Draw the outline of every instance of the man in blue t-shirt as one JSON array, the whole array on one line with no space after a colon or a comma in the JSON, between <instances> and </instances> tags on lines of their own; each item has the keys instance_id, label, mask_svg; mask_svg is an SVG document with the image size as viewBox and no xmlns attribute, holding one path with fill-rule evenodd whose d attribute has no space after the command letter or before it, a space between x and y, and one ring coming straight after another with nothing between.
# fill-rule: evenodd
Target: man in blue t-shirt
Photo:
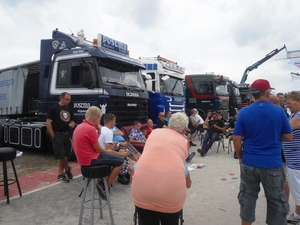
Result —
<instances>
[{"instance_id":1,"label":"man in blue t-shirt","mask_svg":"<svg viewBox=\"0 0 300 225\"><path fill-rule=\"evenodd\" d=\"M260 183L263 186L267 200L267 211L266 224L279 225L286 224L286 216L289 211L289 206L285 199L284 184L285 179L282 166L281 151L282 145L281 141L289 141L293 138L291 129L284 111L282 108L270 103L269 100L271 93L271 88L269 82L263 79L258 79L251 84L251 91L254 99L254 103L241 109L235 125L233 141L236 152L240 162L241 179L238 197L240 205L240 214L243 225L252 224L255 220L255 210L256 202L260 188Z\"/></svg>"}]
</instances>

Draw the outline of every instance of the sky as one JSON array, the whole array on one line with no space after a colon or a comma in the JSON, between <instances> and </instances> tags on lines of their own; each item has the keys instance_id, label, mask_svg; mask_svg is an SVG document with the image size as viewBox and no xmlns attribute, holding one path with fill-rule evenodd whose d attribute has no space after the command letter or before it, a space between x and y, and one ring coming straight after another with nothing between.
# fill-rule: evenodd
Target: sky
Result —
<instances>
[{"instance_id":1,"label":"sky","mask_svg":"<svg viewBox=\"0 0 300 225\"><path fill-rule=\"evenodd\" d=\"M285 45L286 48L257 68L249 72L246 82L250 84L257 79L267 79L275 89L274 93L300 90L300 79L292 81L291 72L300 73L300 68L296 67L291 59L287 59L287 51L293 51L300 50L300 33L298 29L300 22L300 5L297 1L275 0L187 0L183 1L165 0L94 0L0 0L0 46L1 50L0 59L0 69L32 61L39 60L40 39L51 39L52 31L56 28L63 32L71 34L83 29L87 40L92 40L100 33L127 44L130 51L130 56L134 58L143 57L154 57L159 55L170 60L177 62L179 66L185 67L185 74L201 74L211 72L224 75L239 83L246 68L259 60L272 51Z\"/></svg>"}]
</instances>

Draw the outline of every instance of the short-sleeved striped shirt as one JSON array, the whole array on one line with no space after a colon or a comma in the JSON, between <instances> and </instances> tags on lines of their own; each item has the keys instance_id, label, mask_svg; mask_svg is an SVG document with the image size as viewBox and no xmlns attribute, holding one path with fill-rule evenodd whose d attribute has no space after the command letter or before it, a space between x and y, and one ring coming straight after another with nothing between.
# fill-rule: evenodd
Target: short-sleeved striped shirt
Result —
<instances>
[{"instance_id":1,"label":"short-sleeved striped shirt","mask_svg":"<svg viewBox=\"0 0 300 225\"><path fill-rule=\"evenodd\" d=\"M293 135L293 140L288 142L283 142L283 148L284 154L286 161L287 166L291 169L300 170L300 128L298 128L292 131ZM289 119L291 120L293 118L298 117L300 116L300 112L298 112L296 113L291 115Z\"/></svg>"}]
</instances>

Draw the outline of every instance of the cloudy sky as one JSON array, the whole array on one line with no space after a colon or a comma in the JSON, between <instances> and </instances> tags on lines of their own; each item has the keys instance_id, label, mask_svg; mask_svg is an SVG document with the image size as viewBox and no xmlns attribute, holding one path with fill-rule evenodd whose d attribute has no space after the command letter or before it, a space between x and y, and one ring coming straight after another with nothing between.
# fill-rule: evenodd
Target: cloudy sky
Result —
<instances>
[{"instance_id":1,"label":"cloudy sky","mask_svg":"<svg viewBox=\"0 0 300 225\"><path fill-rule=\"evenodd\" d=\"M70 0L0 0L0 45L1 49L0 60L0 68L7 67L39 59L40 39L51 39L52 30L56 28L63 32L76 34L78 30L83 29L87 39L92 40L100 33L128 44L131 57L136 58L143 56L155 56L160 55L173 61L184 67L187 74L212 72L225 75L239 83L246 68L261 59L274 49L279 48L285 44L288 51L300 50L300 34L299 30L300 20L300 5L297 1L275 0L187 0L183 1L165 0L88 0L82 1ZM256 79L261 78L268 79L272 86L276 88L275 92L287 92L293 90L300 90L300 80L291 82L291 72L300 72L300 68L296 67L287 56L286 50L285 49L250 73L246 82L251 83Z\"/></svg>"}]
</instances>

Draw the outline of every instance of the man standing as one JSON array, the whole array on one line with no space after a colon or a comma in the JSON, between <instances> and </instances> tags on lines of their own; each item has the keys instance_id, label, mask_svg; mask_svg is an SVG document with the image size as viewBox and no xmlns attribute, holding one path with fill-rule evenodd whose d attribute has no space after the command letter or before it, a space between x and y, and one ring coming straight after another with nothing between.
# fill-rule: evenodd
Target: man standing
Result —
<instances>
[{"instance_id":1,"label":"man standing","mask_svg":"<svg viewBox=\"0 0 300 225\"><path fill-rule=\"evenodd\" d=\"M68 106L71 100L71 96L68 92L63 92L59 97L59 103L51 106L48 111L46 123L47 129L52 140L52 144L53 150L55 155L58 160L58 174L57 181L66 182L70 182L68 181L74 177L71 172L71 168L68 164L68 160L67 156L68 156L72 147L71 140L70 129L74 128L75 124L73 120L73 114L71 108Z\"/></svg>"},{"instance_id":2,"label":"man standing","mask_svg":"<svg viewBox=\"0 0 300 225\"><path fill-rule=\"evenodd\" d=\"M282 145L281 141L288 141L293 140L292 131L283 109L269 102L271 92L271 88L269 82L263 79L258 79L252 83L251 88L252 93L254 99L254 103L241 109L235 125L233 139L235 150L239 159L241 172L240 176L241 180L238 198L240 205L240 216L242 221L242 225L251 225L255 220L255 210L256 202L260 188L260 182L264 189L267 202L267 208L266 223L270 225L286 225L286 216L289 210L289 205L286 201L284 189L284 172L282 166L281 151Z\"/></svg>"},{"instance_id":3,"label":"man standing","mask_svg":"<svg viewBox=\"0 0 300 225\"><path fill-rule=\"evenodd\" d=\"M284 102L285 101L285 97L283 93L277 93L277 97L279 100L279 104L284 110L287 116L287 118L289 118L289 114L287 112L287 108Z\"/></svg>"}]
</instances>

